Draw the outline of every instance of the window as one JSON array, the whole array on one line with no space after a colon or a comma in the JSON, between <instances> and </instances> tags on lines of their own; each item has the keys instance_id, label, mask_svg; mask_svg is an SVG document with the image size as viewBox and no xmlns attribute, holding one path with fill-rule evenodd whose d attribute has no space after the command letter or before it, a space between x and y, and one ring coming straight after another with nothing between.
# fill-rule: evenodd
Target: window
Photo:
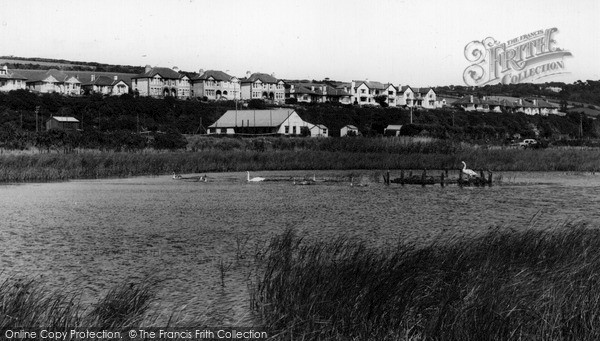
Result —
<instances>
[{"instance_id":1,"label":"window","mask_svg":"<svg viewBox=\"0 0 600 341\"><path fill-rule=\"evenodd\" d=\"M364 94L365 93L365 89L361 89L361 93Z\"/></svg>"},{"instance_id":2,"label":"window","mask_svg":"<svg viewBox=\"0 0 600 341\"><path fill-rule=\"evenodd\" d=\"M227 133L227 129L225 128L221 128L221 132L222 134L226 134Z\"/></svg>"},{"instance_id":3,"label":"window","mask_svg":"<svg viewBox=\"0 0 600 341\"><path fill-rule=\"evenodd\" d=\"M393 95L393 91L388 91L388 95Z\"/></svg>"},{"instance_id":4,"label":"window","mask_svg":"<svg viewBox=\"0 0 600 341\"><path fill-rule=\"evenodd\" d=\"M285 126L284 129L284 133L287 134L289 133L289 126Z\"/></svg>"},{"instance_id":5,"label":"window","mask_svg":"<svg viewBox=\"0 0 600 341\"><path fill-rule=\"evenodd\" d=\"M296 134L296 126L293 126L292 129L292 133L295 134Z\"/></svg>"}]
</instances>

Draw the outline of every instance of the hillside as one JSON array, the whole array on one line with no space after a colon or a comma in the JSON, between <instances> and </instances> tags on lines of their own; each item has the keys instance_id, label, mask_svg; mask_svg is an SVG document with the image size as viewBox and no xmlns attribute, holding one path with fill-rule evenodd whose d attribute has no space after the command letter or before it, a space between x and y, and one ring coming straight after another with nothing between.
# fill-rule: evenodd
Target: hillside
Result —
<instances>
[{"instance_id":1,"label":"hillside","mask_svg":"<svg viewBox=\"0 0 600 341\"><path fill-rule=\"evenodd\" d=\"M93 62L72 61L60 59L36 58L31 58L8 56L0 56L0 65L7 65L9 69L30 69L37 70L54 68L67 71L86 71L107 72L133 74L138 74L144 71L144 66L116 65Z\"/></svg>"}]
</instances>

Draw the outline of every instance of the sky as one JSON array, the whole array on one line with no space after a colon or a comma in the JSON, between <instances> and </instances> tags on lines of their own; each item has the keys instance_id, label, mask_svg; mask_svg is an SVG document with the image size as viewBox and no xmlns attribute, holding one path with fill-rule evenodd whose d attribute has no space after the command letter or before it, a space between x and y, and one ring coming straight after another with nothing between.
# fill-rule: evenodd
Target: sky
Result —
<instances>
[{"instance_id":1,"label":"sky","mask_svg":"<svg viewBox=\"0 0 600 341\"><path fill-rule=\"evenodd\" d=\"M220 70L241 78L247 71L268 73L284 79L372 80L399 85L426 86L464 85L463 72L471 63L465 57L465 45L491 37L502 42L539 30L556 27L556 46L571 52L572 56L564 59L566 73L540 80L572 83L578 80L600 80L600 31L598 24L600 0L504 0L500 1L472 0L443 1L439 0L398 1L388 0L230 0L224 1L182 0L2 0L0 12L0 55L53 58L114 64L169 67L175 66L184 71Z\"/></svg>"}]
</instances>

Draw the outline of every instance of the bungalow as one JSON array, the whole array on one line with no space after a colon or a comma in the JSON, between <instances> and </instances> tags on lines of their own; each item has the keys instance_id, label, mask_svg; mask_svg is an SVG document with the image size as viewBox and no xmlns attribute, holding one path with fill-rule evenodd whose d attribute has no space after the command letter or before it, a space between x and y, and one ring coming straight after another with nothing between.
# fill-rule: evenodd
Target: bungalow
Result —
<instances>
[{"instance_id":1,"label":"bungalow","mask_svg":"<svg viewBox=\"0 0 600 341\"><path fill-rule=\"evenodd\" d=\"M241 80L241 97L243 100L262 99L280 103L284 102L285 98L285 93L284 82L274 77L275 76L262 73L253 73L247 72L246 77Z\"/></svg>"},{"instance_id":2,"label":"bungalow","mask_svg":"<svg viewBox=\"0 0 600 341\"><path fill-rule=\"evenodd\" d=\"M90 82L82 84L82 88L84 92L91 93L97 93L105 95L118 95L127 94L129 91L129 86L124 80L120 79L116 75L112 77L104 76L100 76L96 77L93 73L90 78Z\"/></svg>"},{"instance_id":3,"label":"bungalow","mask_svg":"<svg viewBox=\"0 0 600 341\"><path fill-rule=\"evenodd\" d=\"M240 99L240 84L239 79L224 72L215 70L207 70L199 69L199 75L191 78L191 96L194 97L201 98L205 97L209 100L232 99Z\"/></svg>"},{"instance_id":4,"label":"bungalow","mask_svg":"<svg viewBox=\"0 0 600 341\"><path fill-rule=\"evenodd\" d=\"M291 109L278 108L270 110L229 110L224 114L214 123L208 127L208 134L237 134L260 135L301 135L303 126L310 130L313 125L303 121L297 113Z\"/></svg>"},{"instance_id":5,"label":"bungalow","mask_svg":"<svg viewBox=\"0 0 600 341\"><path fill-rule=\"evenodd\" d=\"M53 116L46 121L46 130L55 130L74 131L79 129L79 120L73 117L57 116Z\"/></svg>"},{"instance_id":6,"label":"bungalow","mask_svg":"<svg viewBox=\"0 0 600 341\"><path fill-rule=\"evenodd\" d=\"M7 92L13 90L25 89L26 87L25 77L15 72L10 71L6 65L0 68L0 91Z\"/></svg>"},{"instance_id":7,"label":"bungalow","mask_svg":"<svg viewBox=\"0 0 600 341\"><path fill-rule=\"evenodd\" d=\"M506 104L498 100L484 97L480 98L469 95L457 100L452 104L456 107L461 108L466 111L489 112L502 112L502 108L504 108Z\"/></svg>"},{"instance_id":8,"label":"bungalow","mask_svg":"<svg viewBox=\"0 0 600 341\"><path fill-rule=\"evenodd\" d=\"M189 77L178 72L177 67L172 68L154 67L147 65L143 73L131 77L131 86L133 91L140 96L146 96L158 98L171 97L182 99L189 98L191 89L190 81Z\"/></svg>"},{"instance_id":9,"label":"bungalow","mask_svg":"<svg viewBox=\"0 0 600 341\"><path fill-rule=\"evenodd\" d=\"M31 71L27 77L26 84L27 89L33 92L44 93L57 93L67 95L81 95L81 83L77 78L57 69L51 69L47 71Z\"/></svg>"},{"instance_id":10,"label":"bungalow","mask_svg":"<svg viewBox=\"0 0 600 341\"><path fill-rule=\"evenodd\" d=\"M357 127L356 127L352 125L347 125L343 127L342 127L340 131L340 135L341 137L346 136L355 136L360 134Z\"/></svg>"}]
</instances>

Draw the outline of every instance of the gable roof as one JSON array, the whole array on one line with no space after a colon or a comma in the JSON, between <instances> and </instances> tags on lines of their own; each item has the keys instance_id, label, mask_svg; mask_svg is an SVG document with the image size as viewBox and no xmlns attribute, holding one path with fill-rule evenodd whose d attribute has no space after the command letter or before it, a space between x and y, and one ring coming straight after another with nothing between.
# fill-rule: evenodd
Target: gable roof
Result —
<instances>
[{"instance_id":1,"label":"gable roof","mask_svg":"<svg viewBox=\"0 0 600 341\"><path fill-rule=\"evenodd\" d=\"M221 127L221 128L238 126L238 127L250 125L252 127L275 127L279 126L288 118L296 112L291 109L278 108L271 110L229 110L222 115L216 122L209 126L209 128Z\"/></svg>"},{"instance_id":2,"label":"gable roof","mask_svg":"<svg viewBox=\"0 0 600 341\"><path fill-rule=\"evenodd\" d=\"M62 122L78 122L80 121L73 117L59 116L54 116L49 119L49 120L54 119L57 121Z\"/></svg>"},{"instance_id":3,"label":"gable roof","mask_svg":"<svg viewBox=\"0 0 600 341\"><path fill-rule=\"evenodd\" d=\"M183 75L176 71L172 69L163 67L154 67L144 72L131 77L132 79L143 78L152 78L156 76L156 75L160 75L162 78L171 79L178 79L183 78Z\"/></svg>"},{"instance_id":4,"label":"gable roof","mask_svg":"<svg viewBox=\"0 0 600 341\"><path fill-rule=\"evenodd\" d=\"M0 79L15 79L26 80L27 78L23 76L18 73L14 72L5 67L5 69L3 69L7 72L5 73L0 74Z\"/></svg>"},{"instance_id":5,"label":"gable roof","mask_svg":"<svg viewBox=\"0 0 600 341\"><path fill-rule=\"evenodd\" d=\"M122 81L125 83L124 81L118 78L115 81L114 77L104 76L99 76L94 79L94 80L87 83L83 84L85 86L93 85L102 86L112 86Z\"/></svg>"},{"instance_id":6,"label":"gable roof","mask_svg":"<svg viewBox=\"0 0 600 341\"><path fill-rule=\"evenodd\" d=\"M222 71L214 70L207 70L202 74L191 78L192 81L207 80L211 77L218 81L229 81L234 77Z\"/></svg>"},{"instance_id":7,"label":"gable roof","mask_svg":"<svg viewBox=\"0 0 600 341\"><path fill-rule=\"evenodd\" d=\"M243 83L253 83L259 80L263 83L278 83L279 81L278 79L270 75L263 73L253 73L250 77L246 78L241 81Z\"/></svg>"},{"instance_id":8,"label":"gable roof","mask_svg":"<svg viewBox=\"0 0 600 341\"><path fill-rule=\"evenodd\" d=\"M368 88L372 89L376 89L383 90L387 88L383 83L375 81L369 81L355 80L355 86L358 87L362 84L365 84Z\"/></svg>"}]
</instances>

